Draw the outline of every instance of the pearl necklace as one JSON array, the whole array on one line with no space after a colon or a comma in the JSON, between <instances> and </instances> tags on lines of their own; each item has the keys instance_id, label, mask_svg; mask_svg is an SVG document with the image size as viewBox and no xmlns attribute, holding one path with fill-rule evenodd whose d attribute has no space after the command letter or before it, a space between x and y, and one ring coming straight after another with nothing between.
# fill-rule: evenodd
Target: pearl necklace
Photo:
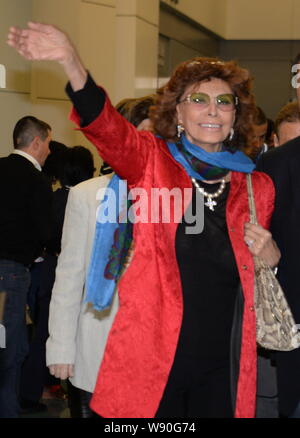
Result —
<instances>
[{"instance_id":1,"label":"pearl necklace","mask_svg":"<svg viewBox=\"0 0 300 438\"><path fill-rule=\"evenodd\" d=\"M214 208L217 204L218 203L212 199L216 198L222 194L225 188L226 182L225 184L225 179L221 179L220 186L216 192L212 193L207 193L197 182L194 178L191 178L192 181L197 190L204 196L208 198L205 204L211 211L214 211Z\"/></svg>"}]
</instances>

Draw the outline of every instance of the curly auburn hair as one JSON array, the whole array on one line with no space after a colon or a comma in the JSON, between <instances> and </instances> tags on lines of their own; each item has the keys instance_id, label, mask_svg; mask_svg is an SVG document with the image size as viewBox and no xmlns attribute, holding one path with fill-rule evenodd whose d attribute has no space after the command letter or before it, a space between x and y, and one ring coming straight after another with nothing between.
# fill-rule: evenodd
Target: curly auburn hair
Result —
<instances>
[{"instance_id":1,"label":"curly auburn hair","mask_svg":"<svg viewBox=\"0 0 300 438\"><path fill-rule=\"evenodd\" d=\"M231 141L224 139L224 144L228 149L233 151L245 147L252 134L252 127L255 110L254 96L251 92L252 80L248 71L239 67L235 61L223 62L215 58L196 57L180 64L176 69L167 84L159 90L156 104L150 115L154 128L155 133L168 140L174 141L178 140L177 135L177 127L178 121L177 116L176 107L185 91L191 85L204 81L208 81L212 78L218 78L228 83L234 95L238 97L238 104L236 108L236 117L234 127L234 135Z\"/></svg>"}]
</instances>

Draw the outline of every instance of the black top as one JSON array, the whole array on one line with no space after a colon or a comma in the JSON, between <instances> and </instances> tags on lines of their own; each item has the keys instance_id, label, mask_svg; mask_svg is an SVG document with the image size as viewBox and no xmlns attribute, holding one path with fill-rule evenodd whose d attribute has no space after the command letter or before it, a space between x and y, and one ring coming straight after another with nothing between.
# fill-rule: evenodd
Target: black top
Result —
<instances>
[{"instance_id":1,"label":"black top","mask_svg":"<svg viewBox=\"0 0 300 438\"><path fill-rule=\"evenodd\" d=\"M180 271L184 301L184 308L183 321L179 341L177 353L197 357L216 359L229 359L230 335L232 324L234 307L239 281L239 276L233 252L227 230L226 219L226 203L230 184L227 183L224 192L215 199L217 203L212 212L208 207L204 206L204 228L201 234L185 234L185 220L178 226L176 238L176 253ZM206 192L214 193L219 188L220 184L208 184L198 181L199 185L203 187ZM196 190L193 186L193 196L192 201L195 205Z\"/></svg>"},{"instance_id":2,"label":"black top","mask_svg":"<svg viewBox=\"0 0 300 438\"><path fill-rule=\"evenodd\" d=\"M50 237L50 233L52 193L50 182L47 176L37 170L31 162L22 155L12 154L7 157L0 159L0 200L1 204L0 225L0 259L14 260L25 265L30 265L36 258L42 254L44 246Z\"/></svg>"},{"instance_id":3,"label":"black top","mask_svg":"<svg viewBox=\"0 0 300 438\"><path fill-rule=\"evenodd\" d=\"M175 244L183 291L184 308L183 321L176 355L181 355L214 359L229 359L230 334L232 325L234 305L239 282L238 272L226 225L226 202L229 190L229 184L226 184L225 190L217 199L217 205L214 212L204 206L205 220L203 233L197 235L185 233L185 226L192 226L183 222L178 226ZM97 87L89 75L85 87L78 92L74 93L68 84L67 92L81 118L82 126L92 122L102 109L105 101L105 93ZM221 184L205 184L198 181L199 184L205 185L205 191L214 193ZM189 208L195 207L196 192L194 187L192 202Z\"/></svg>"}]
</instances>

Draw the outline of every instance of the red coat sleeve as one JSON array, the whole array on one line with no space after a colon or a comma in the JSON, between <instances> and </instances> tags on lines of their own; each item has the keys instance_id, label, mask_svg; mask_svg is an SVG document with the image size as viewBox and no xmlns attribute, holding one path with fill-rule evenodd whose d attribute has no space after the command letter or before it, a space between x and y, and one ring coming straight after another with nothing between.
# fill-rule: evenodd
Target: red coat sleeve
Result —
<instances>
[{"instance_id":1,"label":"red coat sleeve","mask_svg":"<svg viewBox=\"0 0 300 438\"><path fill-rule=\"evenodd\" d=\"M135 185L143 176L148 158L155 144L155 136L149 132L143 131L137 131L137 129L115 110L107 96L104 108L101 113L92 123L85 127L79 128L91 143L95 145L102 159L107 162L122 179L126 179L130 185ZM79 126L80 121L79 117L75 109L73 109L70 116L71 120Z\"/></svg>"}]
</instances>

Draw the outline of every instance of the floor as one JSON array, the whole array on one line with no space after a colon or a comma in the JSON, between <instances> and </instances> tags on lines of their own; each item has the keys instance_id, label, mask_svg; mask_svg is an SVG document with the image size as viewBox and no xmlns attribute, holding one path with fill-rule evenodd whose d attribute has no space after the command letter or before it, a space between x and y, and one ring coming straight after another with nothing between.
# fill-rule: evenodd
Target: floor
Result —
<instances>
[{"instance_id":1,"label":"floor","mask_svg":"<svg viewBox=\"0 0 300 438\"><path fill-rule=\"evenodd\" d=\"M69 412L67 400L55 399L42 399L41 402L47 406L47 411L44 412L31 414L21 415L21 418L70 418L70 412Z\"/></svg>"}]
</instances>

